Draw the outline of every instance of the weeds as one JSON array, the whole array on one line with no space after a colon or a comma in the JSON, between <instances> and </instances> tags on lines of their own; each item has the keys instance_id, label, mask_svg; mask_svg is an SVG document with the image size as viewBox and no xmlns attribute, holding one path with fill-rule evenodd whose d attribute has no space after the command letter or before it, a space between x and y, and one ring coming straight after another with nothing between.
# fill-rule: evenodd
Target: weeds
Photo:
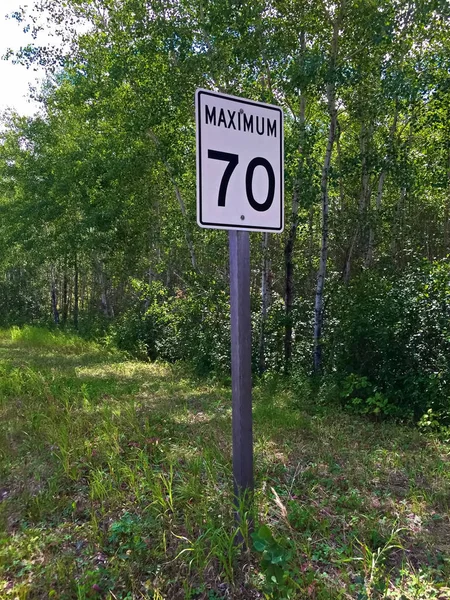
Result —
<instances>
[{"instance_id":1,"label":"weeds","mask_svg":"<svg viewBox=\"0 0 450 600\"><path fill-rule=\"evenodd\" d=\"M210 600L262 598L317 599L344 598L408 600L448 597L450 525L448 516L450 483L450 454L445 441L396 424L371 422L325 407L313 407L311 397L297 396L298 389L273 376L254 390L256 485L251 509L247 498L236 507L232 498L230 389L189 375L183 367L133 362L68 335L27 328L0 332L0 598L45 599L185 599Z\"/></svg>"}]
</instances>

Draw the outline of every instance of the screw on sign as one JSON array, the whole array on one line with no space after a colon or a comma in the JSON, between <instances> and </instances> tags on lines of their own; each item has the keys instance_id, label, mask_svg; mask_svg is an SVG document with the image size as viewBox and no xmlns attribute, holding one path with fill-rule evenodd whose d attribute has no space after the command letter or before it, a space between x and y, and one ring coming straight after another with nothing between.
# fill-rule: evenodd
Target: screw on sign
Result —
<instances>
[{"instance_id":1,"label":"screw on sign","mask_svg":"<svg viewBox=\"0 0 450 600\"><path fill-rule=\"evenodd\" d=\"M200 227L229 230L230 269L231 339L233 449L233 472L236 503L246 498L253 488L253 458L251 380L250 258L249 231L282 232L284 225L284 183L283 114L280 107L201 89L196 91L197 177L197 221Z\"/></svg>"}]
</instances>

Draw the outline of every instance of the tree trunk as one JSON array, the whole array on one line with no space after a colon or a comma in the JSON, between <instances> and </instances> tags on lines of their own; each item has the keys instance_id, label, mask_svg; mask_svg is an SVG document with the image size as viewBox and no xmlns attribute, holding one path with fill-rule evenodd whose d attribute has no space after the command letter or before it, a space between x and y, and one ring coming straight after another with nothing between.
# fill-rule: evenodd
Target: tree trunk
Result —
<instances>
[{"instance_id":1,"label":"tree trunk","mask_svg":"<svg viewBox=\"0 0 450 600\"><path fill-rule=\"evenodd\" d=\"M407 193L407 189L406 185L403 185L400 190L399 200L396 205L394 223L394 230L391 243L391 249L392 259L398 259L401 264L402 262L403 236L404 205Z\"/></svg>"},{"instance_id":2,"label":"tree trunk","mask_svg":"<svg viewBox=\"0 0 450 600\"><path fill-rule=\"evenodd\" d=\"M316 289L314 309L313 354L313 364L314 372L318 373L322 367L322 346L321 342L323 326L324 287L325 283L328 251L328 218L329 210L328 183L332 152L335 138L337 118L335 73L338 49L338 39L341 19L344 3L342 2L340 9L340 13L335 16L333 27L333 35L331 47L330 58L329 81L327 85L327 98L330 121L328 138L321 178L322 229L320 258Z\"/></svg>"},{"instance_id":3,"label":"tree trunk","mask_svg":"<svg viewBox=\"0 0 450 600\"><path fill-rule=\"evenodd\" d=\"M352 237L350 245L348 249L344 268L343 277L344 283L347 285L350 279L351 263L355 246L357 241L358 236L359 224L357 227Z\"/></svg>"},{"instance_id":4,"label":"tree trunk","mask_svg":"<svg viewBox=\"0 0 450 600\"><path fill-rule=\"evenodd\" d=\"M300 129L299 158L297 170L297 176L294 186L292 204L292 218L291 225L285 248L285 330L284 343L285 373L289 372L291 364L292 350L292 335L293 331L292 316L292 311L294 292L294 273L293 254L298 225L299 198L302 184L302 174L305 155L305 120L306 98L303 93L300 99L299 123ZM300 45L303 57L306 47L306 37L304 32L300 33Z\"/></svg>"},{"instance_id":5,"label":"tree trunk","mask_svg":"<svg viewBox=\"0 0 450 600\"><path fill-rule=\"evenodd\" d=\"M450 218L450 106L447 112L447 138L446 142L447 148L447 192L446 199L444 207L444 256L447 256L449 252L449 240Z\"/></svg>"},{"instance_id":6,"label":"tree trunk","mask_svg":"<svg viewBox=\"0 0 450 600\"><path fill-rule=\"evenodd\" d=\"M307 257L308 271L308 286L312 286L315 279L315 274L313 264L314 240L314 208L313 204L310 205L308 216L308 253Z\"/></svg>"},{"instance_id":7,"label":"tree trunk","mask_svg":"<svg viewBox=\"0 0 450 600\"><path fill-rule=\"evenodd\" d=\"M105 271L104 265L104 261L98 261L99 274L99 278L101 293L101 305L104 316L108 319L114 317L114 311L110 299L110 287L108 277Z\"/></svg>"},{"instance_id":8,"label":"tree trunk","mask_svg":"<svg viewBox=\"0 0 450 600\"><path fill-rule=\"evenodd\" d=\"M450 200L447 198L445 202L444 211L444 256L447 256L449 252L449 239L450 217L450 210L449 203L450 205ZM450 170L448 175L449 183L449 191L450 189Z\"/></svg>"},{"instance_id":9,"label":"tree trunk","mask_svg":"<svg viewBox=\"0 0 450 600\"><path fill-rule=\"evenodd\" d=\"M363 120L361 126L360 141L361 163L361 188L358 209L358 219L353 237L347 255L344 271L344 280L347 285L350 278L353 255L365 223L365 216L367 211L367 207L370 200L369 180L368 159L368 141L372 133L372 127L367 128ZM370 243L370 234L369 241Z\"/></svg>"},{"instance_id":10,"label":"tree trunk","mask_svg":"<svg viewBox=\"0 0 450 600\"><path fill-rule=\"evenodd\" d=\"M285 330L284 343L285 373L289 372L290 368L292 353L292 332L293 330L292 323L293 289L293 274L294 270L293 257L293 252L298 224L298 191L294 190L292 206L292 221L285 249Z\"/></svg>"},{"instance_id":11,"label":"tree trunk","mask_svg":"<svg viewBox=\"0 0 450 600\"><path fill-rule=\"evenodd\" d=\"M365 264L366 267L369 268L373 261L374 243L375 239L374 226L372 223L369 232L368 249ZM376 214L378 219L381 207L382 197L386 172L384 167L379 178L376 200Z\"/></svg>"},{"instance_id":12,"label":"tree trunk","mask_svg":"<svg viewBox=\"0 0 450 600\"><path fill-rule=\"evenodd\" d=\"M56 284L55 279L53 274L52 273L51 294L51 304L52 308L53 320L55 325L59 325L60 319L59 317L59 313L57 305L57 295Z\"/></svg>"},{"instance_id":13,"label":"tree trunk","mask_svg":"<svg viewBox=\"0 0 450 600\"><path fill-rule=\"evenodd\" d=\"M75 330L78 330L79 323L79 274L78 267L77 256L75 253L74 270L74 296L73 319L73 323Z\"/></svg>"},{"instance_id":14,"label":"tree trunk","mask_svg":"<svg viewBox=\"0 0 450 600\"><path fill-rule=\"evenodd\" d=\"M396 103L393 122L390 128L385 160L379 177L376 201L376 206L375 213L376 217L375 224L371 223L369 234L368 249L365 263L367 268L369 268L373 261L373 257L375 241L375 227L378 222L380 214L385 181L386 175L392 160L394 137L397 129L398 113L399 105L397 100Z\"/></svg>"},{"instance_id":15,"label":"tree trunk","mask_svg":"<svg viewBox=\"0 0 450 600\"><path fill-rule=\"evenodd\" d=\"M67 266L67 262L66 260L63 278L63 290L62 297L63 295L62 308L62 324L65 326L67 322L69 305L68 300L68 285Z\"/></svg>"},{"instance_id":16,"label":"tree trunk","mask_svg":"<svg viewBox=\"0 0 450 600\"><path fill-rule=\"evenodd\" d=\"M265 334L267 315L270 302L270 269L269 246L269 233L263 233L262 246L262 265L261 288L261 320L259 346L259 370L260 374L264 373L266 369L265 352Z\"/></svg>"},{"instance_id":17,"label":"tree trunk","mask_svg":"<svg viewBox=\"0 0 450 600\"><path fill-rule=\"evenodd\" d=\"M409 174L409 152L412 145L415 123L415 107L413 106L411 110L411 116L409 124L409 129L408 136L405 142L404 154L406 158L402 166L403 170L403 184L401 187L398 201L395 210L395 218L393 224L391 243L391 254L393 260L397 259L401 264L397 266L402 266L404 255L402 251L404 246L403 242L405 209L407 195L410 190L410 183L408 180Z\"/></svg>"},{"instance_id":18,"label":"tree trunk","mask_svg":"<svg viewBox=\"0 0 450 600\"><path fill-rule=\"evenodd\" d=\"M336 119L336 140L337 162L339 177L339 189L340 211L344 211L345 195L344 189L344 185L342 173L342 156L340 143L341 129L340 124L338 119Z\"/></svg>"}]
</instances>

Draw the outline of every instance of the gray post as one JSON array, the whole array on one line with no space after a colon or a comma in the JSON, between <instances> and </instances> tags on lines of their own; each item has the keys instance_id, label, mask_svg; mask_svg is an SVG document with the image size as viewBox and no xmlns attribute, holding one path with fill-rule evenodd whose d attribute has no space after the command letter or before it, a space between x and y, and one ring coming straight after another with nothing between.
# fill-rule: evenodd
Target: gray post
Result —
<instances>
[{"instance_id":1,"label":"gray post","mask_svg":"<svg viewBox=\"0 0 450 600\"><path fill-rule=\"evenodd\" d=\"M229 231L230 269L231 338L232 403L233 455L233 466L234 486L236 501L243 497L253 490L253 450L252 427L252 392L251 369L251 328L250 305L250 250L249 231Z\"/></svg>"}]
</instances>

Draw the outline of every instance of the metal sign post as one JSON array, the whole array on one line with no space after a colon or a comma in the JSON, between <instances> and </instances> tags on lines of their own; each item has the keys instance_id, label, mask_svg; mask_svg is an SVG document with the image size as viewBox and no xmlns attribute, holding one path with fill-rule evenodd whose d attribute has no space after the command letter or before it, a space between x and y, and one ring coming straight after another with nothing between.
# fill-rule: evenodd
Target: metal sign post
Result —
<instances>
[{"instance_id":1,"label":"metal sign post","mask_svg":"<svg viewBox=\"0 0 450 600\"><path fill-rule=\"evenodd\" d=\"M248 491L253 490L253 449L252 426L252 392L251 369L251 326L250 303L250 248L249 233L245 231L233 231L229 231L230 271L231 338L232 405L233 457L233 467L235 498L239 500Z\"/></svg>"},{"instance_id":2,"label":"metal sign post","mask_svg":"<svg viewBox=\"0 0 450 600\"><path fill-rule=\"evenodd\" d=\"M197 221L200 227L229 230L231 325L233 469L235 497L238 509L243 500L248 507L253 487L253 465L251 355L250 272L250 250L249 231L282 232L284 225L283 191L284 187L283 112L276 106L198 88L196 95L197 175Z\"/></svg>"}]
</instances>

